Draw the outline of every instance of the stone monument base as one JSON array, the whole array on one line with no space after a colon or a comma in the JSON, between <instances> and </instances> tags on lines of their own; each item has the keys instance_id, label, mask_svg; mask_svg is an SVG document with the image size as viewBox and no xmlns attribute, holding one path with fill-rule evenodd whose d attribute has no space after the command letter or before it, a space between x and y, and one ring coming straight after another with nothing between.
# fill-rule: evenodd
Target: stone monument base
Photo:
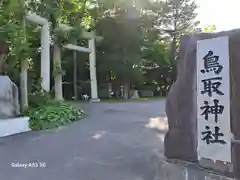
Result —
<instances>
[{"instance_id":1,"label":"stone monument base","mask_svg":"<svg viewBox=\"0 0 240 180\"><path fill-rule=\"evenodd\" d=\"M208 170L208 171L197 166L197 165L189 163L185 163L183 162L181 163L177 161L176 162L172 161L173 162L169 161L160 160L159 169L158 167L157 177L154 178L157 180L234 180L234 178L229 177L225 176L222 174L217 174L216 172Z\"/></svg>"},{"instance_id":2,"label":"stone monument base","mask_svg":"<svg viewBox=\"0 0 240 180\"><path fill-rule=\"evenodd\" d=\"M3 137L12 135L20 133L29 131L31 130L29 126L29 117L16 117L18 118L4 119L0 119L0 137Z\"/></svg>"}]
</instances>

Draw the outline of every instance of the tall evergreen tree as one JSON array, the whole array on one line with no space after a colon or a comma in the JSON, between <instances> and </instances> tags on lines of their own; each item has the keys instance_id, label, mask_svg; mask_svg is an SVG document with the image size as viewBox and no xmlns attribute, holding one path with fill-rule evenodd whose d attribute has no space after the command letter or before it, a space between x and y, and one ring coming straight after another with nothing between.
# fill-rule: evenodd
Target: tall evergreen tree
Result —
<instances>
[{"instance_id":1,"label":"tall evergreen tree","mask_svg":"<svg viewBox=\"0 0 240 180\"><path fill-rule=\"evenodd\" d=\"M188 34L194 32L195 28L200 23L195 19L197 15L196 11L198 7L195 1L196 0L166 0L166 2L162 3L163 7L159 17L159 26L160 26L162 30L166 32L170 38L170 53L169 51L170 56L170 60L172 64L173 68L173 72L172 74L175 79L176 75L176 61L179 44L179 40L181 35Z\"/></svg>"}]
</instances>

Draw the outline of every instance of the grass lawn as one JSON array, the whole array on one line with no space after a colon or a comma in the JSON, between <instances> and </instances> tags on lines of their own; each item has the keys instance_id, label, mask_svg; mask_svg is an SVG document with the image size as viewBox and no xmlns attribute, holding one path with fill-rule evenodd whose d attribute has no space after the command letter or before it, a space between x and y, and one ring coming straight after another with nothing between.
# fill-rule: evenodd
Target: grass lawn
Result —
<instances>
[{"instance_id":1,"label":"grass lawn","mask_svg":"<svg viewBox=\"0 0 240 180\"><path fill-rule=\"evenodd\" d=\"M101 99L102 102L130 102L139 101L154 100L160 100L166 98L164 97L157 96L155 97L144 98L132 99L127 99L129 100L121 99Z\"/></svg>"},{"instance_id":2,"label":"grass lawn","mask_svg":"<svg viewBox=\"0 0 240 180\"><path fill-rule=\"evenodd\" d=\"M121 102L131 102L140 101L155 100L160 100L165 98L166 97L156 96L154 97L145 98L131 99L126 100L124 99L101 99L101 102L110 102L114 103ZM86 103L88 103L88 101L79 100L77 101L66 101L75 107L78 108L82 108L82 106Z\"/></svg>"}]
</instances>

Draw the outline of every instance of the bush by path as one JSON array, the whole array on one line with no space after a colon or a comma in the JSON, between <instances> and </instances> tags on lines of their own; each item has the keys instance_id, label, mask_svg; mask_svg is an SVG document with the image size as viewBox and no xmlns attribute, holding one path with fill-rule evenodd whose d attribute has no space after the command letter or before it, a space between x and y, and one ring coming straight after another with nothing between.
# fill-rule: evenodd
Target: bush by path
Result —
<instances>
[{"instance_id":1,"label":"bush by path","mask_svg":"<svg viewBox=\"0 0 240 180\"><path fill-rule=\"evenodd\" d=\"M30 126L32 130L39 130L56 128L70 123L81 119L85 116L83 110L74 107L68 103L62 101L58 101L52 100L50 96L46 93L40 92L36 92L38 93L31 94L29 99L30 99L29 103L30 102L29 106L31 106L24 112L25 116L31 117L30 118Z\"/></svg>"}]
</instances>

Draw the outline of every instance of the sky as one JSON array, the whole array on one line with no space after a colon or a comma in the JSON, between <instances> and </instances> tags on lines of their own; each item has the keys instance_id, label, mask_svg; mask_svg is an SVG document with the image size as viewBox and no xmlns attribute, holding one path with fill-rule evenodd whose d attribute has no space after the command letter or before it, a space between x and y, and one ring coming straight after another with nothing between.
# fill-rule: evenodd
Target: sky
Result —
<instances>
[{"instance_id":1,"label":"sky","mask_svg":"<svg viewBox=\"0 0 240 180\"><path fill-rule=\"evenodd\" d=\"M197 4L200 6L198 10L198 15L197 20L201 21L200 26L202 28L208 24L212 25L215 25L217 31L220 31L233 29L240 28L240 0L196 0Z\"/></svg>"}]
</instances>

